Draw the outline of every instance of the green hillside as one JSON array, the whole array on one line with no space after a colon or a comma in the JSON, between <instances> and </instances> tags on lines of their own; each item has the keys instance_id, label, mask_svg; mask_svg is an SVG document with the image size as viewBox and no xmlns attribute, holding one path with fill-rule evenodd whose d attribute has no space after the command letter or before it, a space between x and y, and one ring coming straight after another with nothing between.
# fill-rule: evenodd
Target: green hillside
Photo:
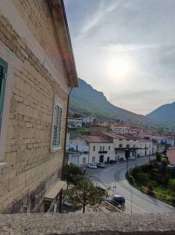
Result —
<instances>
[{"instance_id":1,"label":"green hillside","mask_svg":"<svg viewBox=\"0 0 175 235\"><path fill-rule=\"evenodd\" d=\"M107 99L102 92L100 92L96 90L90 85L85 82L85 81L80 79L79 82L79 88L77 88L73 89L73 91L71 95L70 106L72 111L75 111L80 113L89 114L93 115L100 118L111 119L120 120L136 124L138 125L149 124L149 120L147 120L144 116L133 113L113 105Z\"/></svg>"}]
</instances>

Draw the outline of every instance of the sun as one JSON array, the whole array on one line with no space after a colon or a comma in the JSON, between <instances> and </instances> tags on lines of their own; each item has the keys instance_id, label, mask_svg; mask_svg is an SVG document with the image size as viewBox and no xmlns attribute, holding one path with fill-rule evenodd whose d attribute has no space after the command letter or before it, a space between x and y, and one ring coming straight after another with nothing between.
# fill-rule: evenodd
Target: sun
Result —
<instances>
[{"instance_id":1,"label":"sun","mask_svg":"<svg viewBox=\"0 0 175 235\"><path fill-rule=\"evenodd\" d=\"M126 55L120 55L122 56L117 55L115 56L109 56L109 58L107 60L106 66L106 70L107 76L108 78L113 80L114 78L116 81L116 82L120 83L124 84L122 83L128 82L134 71L136 66L132 58Z\"/></svg>"}]
</instances>

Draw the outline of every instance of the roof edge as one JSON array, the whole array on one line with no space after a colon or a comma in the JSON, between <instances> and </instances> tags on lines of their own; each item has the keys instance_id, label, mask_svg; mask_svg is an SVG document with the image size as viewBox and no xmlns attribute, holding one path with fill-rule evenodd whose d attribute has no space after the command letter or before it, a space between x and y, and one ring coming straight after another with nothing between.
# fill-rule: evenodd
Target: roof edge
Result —
<instances>
[{"instance_id":1,"label":"roof edge","mask_svg":"<svg viewBox=\"0 0 175 235\"><path fill-rule=\"evenodd\" d=\"M67 18L65 9L64 2L63 0L47 0L50 9L54 24L56 36L58 41L59 48L62 55L64 65L68 79L68 85L71 87L77 87L78 85L78 79L75 62L72 45L71 40Z\"/></svg>"}]
</instances>

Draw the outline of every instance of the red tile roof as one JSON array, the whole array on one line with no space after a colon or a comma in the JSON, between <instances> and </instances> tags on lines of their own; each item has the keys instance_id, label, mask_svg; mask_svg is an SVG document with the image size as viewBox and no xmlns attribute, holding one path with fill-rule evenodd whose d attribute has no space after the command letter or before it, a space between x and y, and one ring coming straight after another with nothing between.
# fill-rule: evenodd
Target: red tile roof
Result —
<instances>
[{"instance_id":1,"label":"red tile roof","mask_svg":"<svg viewBox=\"0 0 175 235\"><path fill-rule=\"evenodd\" d=\"M99 135L97 136L88 136L86 139L87 142L90 143L112 143L113 141L111 140L113 139L108 136L103 135Z\"/></svg>"},{"instance_id":2,"label":"red tile roof","mask_svg":"<svg viewBox=\"0 0 175 235\"><path fill-rule=\"evenodd\" d=\"M167 156L170 163L170 164L175 165L175 148L170 148L167 152Z\"/></svg>"}]
</instances>

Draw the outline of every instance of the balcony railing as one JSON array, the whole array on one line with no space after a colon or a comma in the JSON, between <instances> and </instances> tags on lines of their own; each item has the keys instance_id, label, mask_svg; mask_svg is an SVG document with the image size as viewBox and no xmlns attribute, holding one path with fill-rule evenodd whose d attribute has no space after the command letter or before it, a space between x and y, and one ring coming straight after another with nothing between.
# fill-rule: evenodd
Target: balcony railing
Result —
<instances>
[{"instance_id":1,"label":"balcony railing","mask_svg":"<svg viewBox=\"0 0 175 235\"><path fill-rule=\"evenodd\" d=\"M100 151L97 153L102 154L107 154L109 152L105 151Z\"/></svg>"}]
</instances>

